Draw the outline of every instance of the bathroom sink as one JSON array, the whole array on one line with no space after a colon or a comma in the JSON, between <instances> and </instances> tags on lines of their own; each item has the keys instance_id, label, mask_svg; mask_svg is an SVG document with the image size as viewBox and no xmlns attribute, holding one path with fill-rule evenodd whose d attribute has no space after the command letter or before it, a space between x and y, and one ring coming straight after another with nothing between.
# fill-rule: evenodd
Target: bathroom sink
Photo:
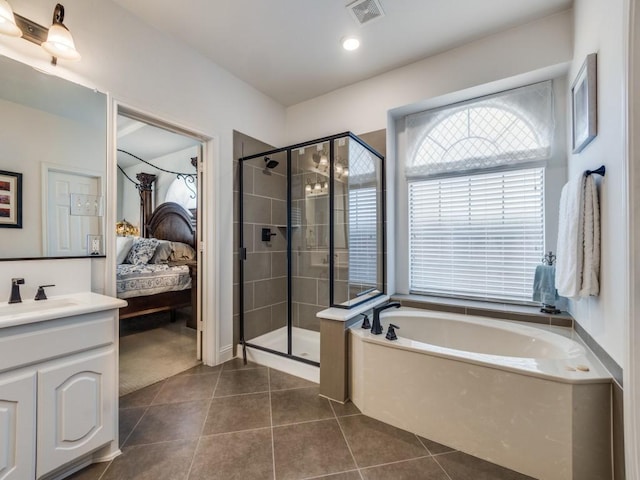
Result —
<instances>
[{"instance_id":1,"label":"bathroom sink","mask_svg":"<svg viewBox=\"0 0 640 480\"><path fill-rule=\"evenodd\" d=\"M96 312L118 309L128 304L123 300L90 292L81 292L57 297L51 297L45 301L25 300L21 303L11 304L6 302L0 303L0 328L15 326Z\"/></svg>"},{"instance_id":2,"label":"bathroom sink","mask_svg":"<svg viewBox=\"0 0 640 480\"><path fill-rule=\"evenodd\" d=\"M61 298L57 299L53 299L37 301L30 301L21 303L11 304L6 303L0 304L0 317L4 317L6 315L12 316L32 313L54 309L71 307L79 305L79 302L70 298Z\"/></svg>"}]
</instances>

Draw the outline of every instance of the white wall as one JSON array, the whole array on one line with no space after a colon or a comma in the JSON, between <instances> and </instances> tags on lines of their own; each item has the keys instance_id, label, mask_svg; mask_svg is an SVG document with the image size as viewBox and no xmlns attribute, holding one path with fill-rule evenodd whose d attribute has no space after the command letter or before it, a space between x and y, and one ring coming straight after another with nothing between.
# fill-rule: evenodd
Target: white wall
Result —
<instances>
[{"instance_id":1,"label":"white wall","mask_svg":"<svg viewBox=\"0 0 640 480\"><path fill-rule=\"evenodd\" d=\"M627 205L627 177L625 153L624 115L626 97L624 93L624 36L625 24L624 3L620 1L598 0L576 0L575 7L574 60L570 68L568 90L587 54L597 52L597 86L598 130L597 137L579 154L571 154L570 140L568 150L568 169L570 178L588 169L593 169L605 164L607 176L600 182L601 251L600 296L570 302L570 312L594 339L620 365L625 369L626 301L628 288L627 271L629 260L626 255L628 232L626 211ZM568 102L567 111L569 116L571 106Z\"/></svg>"},{"instance_id":2,"label":"white wall","mask_svg":"<svg viewBox=\"0 0 640 480\"><path fill-rule=\"evenodd\" d=\"M75 63L60 61L56 68L49 65L50 59L41 48L24 40L2 36L0 40L0 54L14 58L54 74L112 94L114 98L132 107L216 139L215 164L207 167L214 172L215 182L208 185L215 199L215 206L205 213L212 220L216 209L215 235L218 240L219 254L209 250L205 260L212 265L215 257L221 260L215 271L208 269L220 285L220 329L218 342L223 348L232 344L232 197L233 193L232 144L232 130L236 129L275 145L282 145L285 115L283 107L213 63L166 35L144 24L113 2L98 0L65 0L65 23L73 34L76 45L82 55L82 61ZM54 3L43 0L10 0L14 11L43 25L50 25ZM207 297L214 298L214 292L206 292Z\"/></svg>"},{"instance_id":3,"label":"white wall","mask_svg":"<svg viewBox=\"0 0 640 480\"><path fill-rule=\"evenodd\" d=\"M569 10L549 17L487 37L415 63L335 91L308 101L287 108L287 143L291 144L348 130L362 133L387 128L387 112L407 105L418 104L432 98L532 72L552 66L565 64L572 59L572 15Z\"/></svg>"}]
</instances>

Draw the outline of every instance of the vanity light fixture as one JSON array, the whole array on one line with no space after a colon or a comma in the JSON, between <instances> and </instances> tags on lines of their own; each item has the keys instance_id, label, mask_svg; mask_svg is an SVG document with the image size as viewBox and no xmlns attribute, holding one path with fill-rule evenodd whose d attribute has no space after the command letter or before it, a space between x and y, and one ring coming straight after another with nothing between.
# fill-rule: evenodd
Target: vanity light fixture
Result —
<instances>
[{"instance_id":1,"label":"vanity light fixture","mask_svg":"<svg viewBox=\"0 0 640 480\"><path fill-rule=\"evenodd\" d=\"M0 32L12 36L21 36L26 40L41 46L48 53L52 56L52 64L56 66L58 58L71 61L80 60L80 55L76 49L73 39L69 31L63 22L64 18L64 8L62 4L57 4L54 9L52 26L48 29L29 19L13 12L7 0L0 0Z\"/></svg>"},{"instance_id":2,"label":"vanity light fixture","mask_svg":"<svg viewBox=\"0 0 640 480\"><path fill-rule=\"evenodd\" d=\"M305 186L305 192L307 193L311 193L313 186L312 188L312 184L308 179Z\"/></svg>"},{"instance_id":3,"label":"vanity light fixture","mask_svg":"<svg viewBox=\"0 0 640 480\"><path fill-rule=\"evenodd\" d=\"M64 8L61 4L57 4L54 10L52 26L49 29L47 39L42 46L48 53L52 55L53 59L60 58L67 60L76 61L81 58L75 47L73 39L68 29L63 23L64 17Z\"/></svg>"}]
</instances>

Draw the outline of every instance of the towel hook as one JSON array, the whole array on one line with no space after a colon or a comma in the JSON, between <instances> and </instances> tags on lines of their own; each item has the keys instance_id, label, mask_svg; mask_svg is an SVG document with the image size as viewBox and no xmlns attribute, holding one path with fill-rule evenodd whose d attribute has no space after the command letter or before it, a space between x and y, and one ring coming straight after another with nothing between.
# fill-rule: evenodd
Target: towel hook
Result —
<instances>
[{"instance_id":1,"label":"towel hook","mask_svg":"<svg viewBox=\"0 0 640 480\"><path fill-rule=\"evenodd\" d=\"M542 258L542 264L551 266L554 264L556 257L551 250Z\"/></svg>"},{"instance_id":2,"label":"towel hook","mask_svg":"<svg viewBox=\"0 0 640 480\"><path fill-rule=\"evenodd\" d=\"M597 174L603 176L605 176L605 172L606 170L604 165L602 165L602 166L595 170L586 170L585 175L586 176L588 176L592 174Z\"/></svg>"}]
</instances>

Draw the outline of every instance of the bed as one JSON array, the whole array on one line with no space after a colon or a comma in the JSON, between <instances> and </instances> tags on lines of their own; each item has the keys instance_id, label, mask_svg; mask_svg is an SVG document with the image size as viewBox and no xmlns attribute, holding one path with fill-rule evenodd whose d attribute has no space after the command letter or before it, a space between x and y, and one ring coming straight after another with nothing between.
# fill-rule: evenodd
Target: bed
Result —
<instances>
[{"instance_id":1,"label":"bed","mask_svg":"<svg viewBox=\"0 0 640 480\"><path fill-rule=\"evenodd\" d=\"M195 242L195 230L191 215L178 203L166 202L157 207L148 219L145 230L146 237L117 237L118 251L116 285L117 297L125 299L129 305L120 309L120 320L165 311L171 312L171 321L175 321L175 309L192 306L192 314L186 325L192 328L196 327L197 260L194 248Z\"/></svg>"}]
</instances>

